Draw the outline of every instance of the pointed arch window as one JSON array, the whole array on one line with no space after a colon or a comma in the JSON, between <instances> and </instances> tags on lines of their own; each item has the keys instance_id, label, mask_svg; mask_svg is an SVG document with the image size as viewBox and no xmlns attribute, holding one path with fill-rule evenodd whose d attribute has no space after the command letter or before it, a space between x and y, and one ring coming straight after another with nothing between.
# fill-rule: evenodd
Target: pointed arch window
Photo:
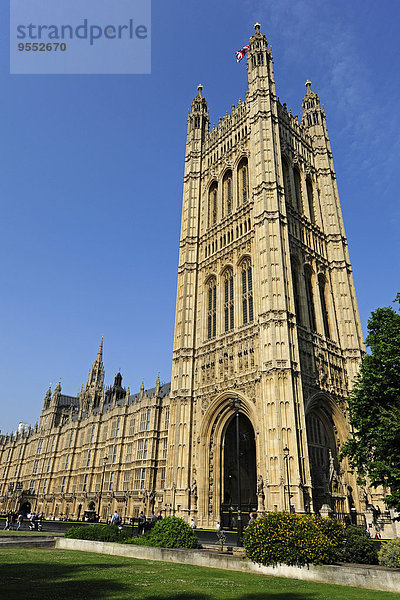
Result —
<instances>
[{"instance_id":1,"label":"pointed arch window","mask_svg":"<svg viewBox=\"0 0 400 600\"><path fill-rule=\"evenodd\" d=\"M247 158L243 158L239 164L237 174L238 172L238 195L239 203L245 204L248 200L249 195L248 192L248 163Z\"/></svg>"},{"instance_id":2,"label":"pointed arch window","mask_svg":"<svg viewBox=\"0 0 400 600\"><path fill-rule=\"evenodd\" d=\"M305 283L307 302L309 321L309 325L311 330L316 331L316 324L315 313L314 300L312 286L312 273L310 268L306 267L304 271Z\"/></svg>"},{"instance_id":3,"label":"pointed arch window","mask_svg":"<svg viewBox=\"0 0 400 600\"><path fill-rule=\"evenodd\" d=\"M302 196L302 192L301 179L300 172L298 168L294 168L293 174L294 174L295 191L296 207L300 213L303 209Z\"/></svg>"},{"instance_id":4,"label":"pointed arch window","mask_svg":"<svg viewBox=\"0 0 400 600\"><path fill-rule=\"evenodd\" d=\"M208 339L213 339L216 335L216 294L217 290L215 277L208 281L207 292L207 335Z\"/></svg>"},{"instance_id":5,"label":"pointed arch window","mask_svg":"<svg viewBox=\"0 0 400 600\"><path fill-rule=\"evenodd\" d=\"M297 262L294 262L292 268L293 293L294 299L294 303L296 316L297 324L302 325L301 310L300 297L299 292L299 288L298 271L299 273Z\"/></svg>"},{"instance_id":6,"label":"pointed arch window","mask_svg":"<svg viewBox=\"0 0 400 600\"><path fill-rule=\"evenodd\" d=\"M245 261L242 265L241 269L242 273L242 304L243 324L252 323L254 319L253 306L253 298L252 275L252 270L250 261Z\"/></svg>"},{"instance_id":7,"label":"pointed arch window","mask_svg":"<svg viewBox=\"0 0 400 600\"><path fill-rule=\"evenodd\" d=\"M232 213L233 206L232 185L232 171L228 170L225 174L223 180L223 217Z\"/></svg>"},{"instance_id":8,"label":"pointed arch window","mask_svg":"<svg viewBox=\"0 0 400 600\"><path fill-rule=\"evenodd\" d=\"M313 202L313 189L311 181L309 177L307 177L306 181L306 185L308 204L309 209L310 219L312 223L315 223L314 200Z\"/></svg>"},{"instance_id":9,"label":"pointed arch window","mask_svg":"<svg viewBox=\"0 0 400 600\"><path fill-rule=\"evenodd\" d=\"M330 333L328 313L326 299L326 281L324 275L319 274L318 279L319 290L321 307L325 337L330 338Z\"/></svg>"},{"instance_id":10,"label":"pointed arch window","mask_svg":"<svg viewBox=\"0 0 400 600\"><path fill-rule=\"evenodd\" d=\"M225 272L224 291L224 309L225 331L226 332L233 330L234 326L234 286L233 271L230 269Z\"/></svg>"},{"instance_id":11,"label":"pointed arch window","mask_svg":"<svg viewBox=\"0 0 400 600\"><path fill-rule=\"evenodd\" d=\"M290 174L289 169L289 165L285 157L282 157L282 165L283 177L284 191L286 202L287 203L292 203L291 194Z\"/></svg>"},{"instance_id":12,"label":"pointed arch window","mask_svg":"<svg viewBox=\"0 0 400 600\"><path fill-rule=\"evenodd\" d=\"M209 190L209 210L208 219L209 227L217 223L217 203L218 185L215 181L211 186Z\"/></svg>"}]
</instances>

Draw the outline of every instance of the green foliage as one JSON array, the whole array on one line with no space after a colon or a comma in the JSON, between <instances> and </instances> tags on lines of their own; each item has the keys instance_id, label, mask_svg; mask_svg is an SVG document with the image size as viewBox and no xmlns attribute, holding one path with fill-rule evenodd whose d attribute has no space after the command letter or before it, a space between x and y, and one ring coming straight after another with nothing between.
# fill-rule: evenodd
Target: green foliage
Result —
<instances>
[{"instance_id":1,"label":"green foliage","mask_svg":"<svg viewBox=\"0 0 400 600\"><path fill-rule=\"evenodd\" d=\"M336 519L325 519L316 515L302 515L294 513L280 512L267 513L250 524L244 533L244 543L246 554L252 561L265 565L272 565L282 563L301 566L308 564L332 564L337 558L339 550L343 545L344 539L344 528Z\"/></svg>"},{"instance_id":2,"label":"green foliage","mask_svg":"<svg viewBox=\"0 0 400 600\"><path fill-rule=\"evenodd\" d=\"M119 529L116 525L109 525L91 524L93 525L88 525L70 528L65 534L65 537L70 538L87 540L111 542L119 542L126 539L127 535L124 531Z\"/></svg>"},{"instance_id":3,"label":"green foliage","mask_svg":"<svg viewBox=\"0 0 400 600\"><path fill-rule=\"evenodd\" d=\"M196 535L193 529L181 518L170 516L156 522L154 526L148 534L148 545L169 548L199 548L200 546Z\"/></svg>"},{"instance_id":4,"label":"green foliage","mask_svg":"<svg viewBox=\"0 0 400 600\"><path fill-rule=\"evenodd\" d=\"M396 538L382 544L381 548L378 553L379 564L387 567L396 568L400 568L400 538Z\"/></svg>"},{"instance_id":5,"label":"green foliage","mask_svg":"<svg viewBox=\"0 0 400 600\"><path fill-rule=\"evenodd\" d=\"M367 564L373 565L378 563L378 557L374 542L363 529L355 526L349 526L345 531L345 544L340 554L340 560L344 562Z\"/></svg>"},{"instance_id":6,"label":"green foliage","mask_svg":"<svg viewBox=\"0 0 400 600\"><path fill-rule=\"evenodd\" d=\"M383 485L391 488L391 495L384 498L388 505L400 510L400 334L400 314L390 307L379 308L371 314L368 324L368 335L365 341L372 351L363 360L358 378L348 401L350 421L354 429L343 448L342 456L348 456L352 467L357 469L360 476L368 478L373 486ZM394 301L400 303L400 293Z\"/></svg>"},{"instance_id":7,"label":"green foliage","mask_svg":"<svg viewBox=\"0 0 400 600\"><path fill-rule=\"evenodd\" d=\"M146 546L151 546L150 533L151 532L146 532L146 533L137 537L131 537L123 541L124 544L128 544Z\"/></svg>"}]
</instances>

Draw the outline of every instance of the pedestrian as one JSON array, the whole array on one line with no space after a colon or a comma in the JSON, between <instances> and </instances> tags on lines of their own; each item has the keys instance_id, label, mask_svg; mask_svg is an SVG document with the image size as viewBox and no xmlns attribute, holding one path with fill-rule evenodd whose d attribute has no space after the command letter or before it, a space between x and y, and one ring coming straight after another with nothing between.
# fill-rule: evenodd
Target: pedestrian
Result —
<instances>
[{"instance_id":1,"label":"pedestrian","mask_svg":"<svg viewBox=\"0 0 400 600\"><path fill-rule=\"evenodd\" d=\"M138 519L138 535L139 537L142 533L143 534L146 521L146 516L145 516L143 511L140 512Z\"/></svg>"},{"instance_id":2,"label":"pedestrian","mask_svg":"<svg viewBox=\"0 0 400 600\"><path fill-rule=\"evenodd\" d=\"M18 532L21 528L23 521L23 514L21 513L18 514L17 523L17 530Z\"/></svg>"},{"instance_id":3,"label":"pedestrian","mask_svg":"<svg viewBox=\"0 0 400 600\"><path fill-rule=\"evenodd\" d=\"M216 530L217 532L220 531L221 528L220 523L221 522L217 522L216 526Z\"/></svg>"},{"instance_id":4,"label":"pedestrian","mask_svg":"<svg viewBox=\"0 0 400 600\"><path fill-rule=\"evenodd\" d=\"M157 520L162 520L163 516L162 518L162 515L160 510L157 515Z\"/></svg>"},{"instance_id":5,"label":"pedestrian","mask_svg":"<svg viewBox=\"0 0 400 600\"><path fill-rule=\"evenodd\" d=\"M194 529L195 527L196 529L196 526L194 518L192 516L191 520L190 527Z\"/></svg>"},{"instance_id":6,"label":"pedestrian","mask_svg":"<svg viewBox=\"0 0 400 600\"><path fill-rule=\"evenodd\" d=\"M9 530L14 530L15 526L16 518L15 514L12 510L9 515Z\"/></svg>"},{"instance_id":7,"label":"pedestrian","mask_svg":"<svg viewBox=\"0 0 400 600\"><path fill-rule=\"evenodd\" d=\"M246 529L255 521L254 513L250 513L249 516L249 521L247 526Z\"/></svg>"},{"instance_id":8,"label":"pedestrian","mask_svg":"<svg viewBox=\"0 0 400 600\"><path fill-rule=\"evenodd\" d=\"M111 524L113 524L118 526L120 524L121 520L119 515L116 509L114 513L112 516L111 520Z\"/></svg>"}]
</instances>

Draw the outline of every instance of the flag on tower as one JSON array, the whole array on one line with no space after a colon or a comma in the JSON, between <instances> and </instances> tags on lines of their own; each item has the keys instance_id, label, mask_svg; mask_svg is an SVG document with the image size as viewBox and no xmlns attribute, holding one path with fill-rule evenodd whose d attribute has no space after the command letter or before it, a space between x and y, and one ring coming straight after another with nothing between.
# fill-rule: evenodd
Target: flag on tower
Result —
<instances>
[{"instance_id":1,"label":"flag on tower","mask_svg":"<svg viewBox=\"0 0 400 600\"><path fill-rule=\"evenodd\" d=\"M235 52L235 57L236 55L237 62L240 62L245 55L249 49L249 45L245 45L243 48L238 51Z\"/></svg>"}]
</instances>

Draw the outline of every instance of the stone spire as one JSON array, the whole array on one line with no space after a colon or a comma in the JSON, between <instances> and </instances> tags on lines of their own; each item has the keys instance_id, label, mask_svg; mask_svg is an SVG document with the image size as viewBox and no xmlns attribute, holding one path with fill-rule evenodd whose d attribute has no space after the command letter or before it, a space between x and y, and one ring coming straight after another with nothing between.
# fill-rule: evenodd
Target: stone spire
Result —
<instances>
[{"instance_id":1,"label":"stone spire","mask_svg":"<svg viewBox=\"0 0 400 600\"><path fill-rule=\"evenodd\" d=\"M307 89L302 101L303 114L302 117L302 124L307 127L311 127L315 125L322 125L325 114L324 116L324 110L320 105L320 101L318 96L311 88L311 81L307 80L305 84Z\"/></svg>"},{"instance_id":2,"label":"stone spire","mask_svg":"<svg viewBox=\"0 0 400 600\"><path fill-rule=\"evenodd\" d=\"M102 355L103 351L103 338L102 336L96 358L90 370L87 382L86 389L93 388L102 389L104 385L104 368Z\"/></svg>"}]
</instances>

